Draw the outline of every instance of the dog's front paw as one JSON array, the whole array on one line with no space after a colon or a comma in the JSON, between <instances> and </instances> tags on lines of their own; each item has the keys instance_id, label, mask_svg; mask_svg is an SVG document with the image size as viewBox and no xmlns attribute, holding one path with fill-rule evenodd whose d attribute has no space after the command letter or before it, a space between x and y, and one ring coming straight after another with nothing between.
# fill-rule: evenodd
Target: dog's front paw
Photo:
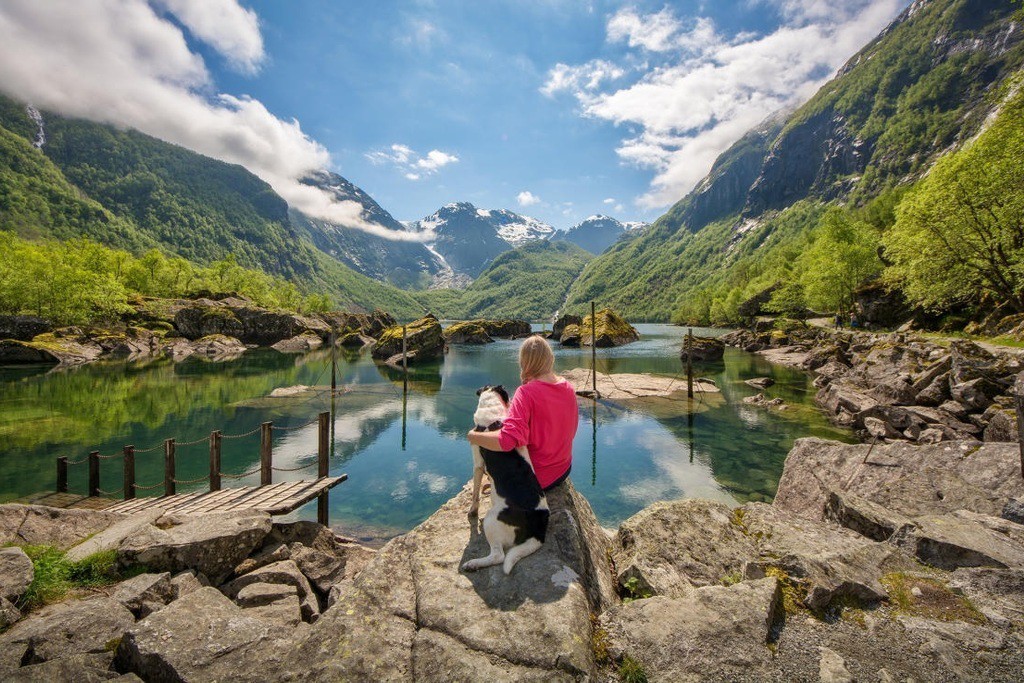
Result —
<instances>
[{"instance_id":1,"label":"dog's front paw","mask_svg":"<svg viewBox=\"0 0 1024 683\"><path fill-rule=\"evenodd\" d=\"M479 561L471 560L464 563L460 568L464 571L474 571L482 566L477 562Z\"/></svg>"}]
</instances>

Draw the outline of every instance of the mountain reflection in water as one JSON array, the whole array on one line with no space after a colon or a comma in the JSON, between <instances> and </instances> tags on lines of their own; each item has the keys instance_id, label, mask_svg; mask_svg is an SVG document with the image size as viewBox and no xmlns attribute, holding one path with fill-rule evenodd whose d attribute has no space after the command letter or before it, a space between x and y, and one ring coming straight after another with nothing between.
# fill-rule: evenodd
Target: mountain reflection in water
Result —
<instances>
[{"instance_id":1,"label":"mountain reflection in water","mask_svg":"<svg viewBox=\"0 0 1024 683\"><path fill-rule=\"evenodd\" d=\"M315 476L317 426L307 422L330 408L330 352L322 350L297 357L262 349L220 364L193 358L185 362L102 363L66 370L0 369L0 502L54 488L56 456L82 457L91 450L117 454L126 443L145 450L172 436L182 443L201 439L217 428L228 436L248 433L263 420L294 429L274 432L274 465L285 469L311 464L310 470L275 474L275 482ZM580 400L580 427L574 445L573 481L589 500L602 524L611 527L655 500L700 496L732 503L773 498L786 454L796 438L812 435L850 440L850 434L832 428L811 404L814 390L806 373L770 365L758 357L728 348L723 362L696 366L695 374L714 379L722 394L695 397L690 411L683 378L674 397L626 402ZM422 521L462 487L471 475L472 461L465 433L471 427L477 388L489 383L518 387L517 341L501 341L487 346L453 346L442 362L412 368L404 395L402 373L373 363L367 354L339 354L331 474L346 472L350 479L331 492L331 522L342 533L374 541L402 533ZM641 341L622 348L597 350L599 372L645 372L677 377L683 369L677 355L685 329L661 325L640 325ZM223 440L222 471L242 474L259 462L258 434ZM741 399L756 392L742 380L767 375L777 382L765 393L783 398L792 408L782 413L744 404ZM204 442L177 448L178 479L200 478L208 471L207 446ZM163 480L162 454L159 449L136 457L136 481L142 486ZM556 347L556 370L590 366L590 350ZM121 483L120 458L101 463L102 488L117 488ZM70 490L85 491L86 467L70 468ZM268 398L275 388L309 386L292 398ZM314 519L316 506L311 504L293 516ZM249 485L258 482L258 473L240 481ZM204 488L199 483L178 492Z\"/></svg>"}]
</instances>

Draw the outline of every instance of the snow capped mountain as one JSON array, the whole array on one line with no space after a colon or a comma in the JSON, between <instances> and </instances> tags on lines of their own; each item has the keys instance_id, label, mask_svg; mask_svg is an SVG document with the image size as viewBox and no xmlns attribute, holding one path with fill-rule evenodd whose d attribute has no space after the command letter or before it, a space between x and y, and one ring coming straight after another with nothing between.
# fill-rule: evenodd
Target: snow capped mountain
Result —
<instances>
[{"instance_id":1,"label":"snow capped mountain","mask_svg":"<svg viewBox=\"0 0 1024 683\"><path fill-rule=\"evenodd\" d=\"M403 287L424 287L431 283L435 277L451 268L421 242L391 240L356 229L313 218L293 209L288 212L294 229L309 238L317 248L359 272L369 277ZM407 232L407 226L397 221L365 192L341 176L327 172L317 172L302 182L330 192L337 201L359 203L362 208L362 218L366 221L397 232Z\"/></svg>"},{"instance_id":2,"label":"snow capped mountain","mask_svg":"<svg viewBox=\"0 0 1024 683\"><path fill-rule=\"evenodd\" d=\"M641 230L649 224L638 222L623 223L612 217L601 215L595 215L588 218L553 238L569 241L594 254L601 254L624 235L635 230Z\"/></svg>"},{"instance_id":3,"label":"snow capped mountain","mask_svg":"<svg viewBox=\"0 0 1024 683\"><path fill-rule=\"evenodd\" d=\"M456 278L464 281L468 278L474 278L498 255L513 248L532 242L549 239L555 232L553 227L537 219L502 209L481 209L468 202L459 202L446 205L434 213L418 221L405 224L409 230L432 233L433 239L428 245L434 253L441 256Z\"/></svg>"}]
</instances>

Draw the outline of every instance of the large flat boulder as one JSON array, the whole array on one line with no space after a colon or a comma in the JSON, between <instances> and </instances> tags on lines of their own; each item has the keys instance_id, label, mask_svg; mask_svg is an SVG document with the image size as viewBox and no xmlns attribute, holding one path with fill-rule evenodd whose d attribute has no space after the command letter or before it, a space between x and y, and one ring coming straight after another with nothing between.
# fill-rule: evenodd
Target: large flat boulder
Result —
<instances>
[{"instance_id":1,"label":"large flat boulder","mask_svg":"<svg viewBox=\"0 0 1024 683\"><path fill-rule=\"evenodd\" d=\"M284 641L273 623L251 616L214 588L202 588L172 603L166 608L137 623L126 631L117 648L116 659L119 670L134 672L146 681L244 681L282 679L277 663L283 655Z\"/></svg>"},{"instance_id":2,"label":"large flat boulder","mask_svg":"<svg viewBox=\"0 0 1024 683\"><path fill-rule=\"evenodd\" d=\"M826 517L826 509L832 490L851 494L906 517L948 513L961 509L999 517L1007 500L1024 495L1024 482L1020 475L1019 449L1013 443L947 442L931 445L915 445L903 442L885 445L847 444L814 438L798 439L787 457L773 506L819 521Z\"/></svg>"},{"instance_id":3,"label":"large flat boulder","mask_svg":"<svg viewBox=\"0 0 1024 683\"><path fill-rule=\"evenodd\" d=\"M115 550L123 540L140 529L157 521L165 513L159 509L151 509L129 515L125 515L110 526L102 530L70 548L65 555L66 559L73 562L80 561L93 554L104 551Z\"/></svg>"},{"instance_id":4,"label":"large flat boulder","mask_svg":"<svg viewBox=\"0 0 1024 683\"><path fill-rule=\"evenodd\" d=\"M19 667L82 654L101 654L108 651L135 621L130 611L117 602L108 598L95 598L87 600L71 600L46 607L24 618L0 636L0 679L4 679Z\"/></svg>"},{"instance_id":5,"label":"large flat boulder","mask_svg":"<svg viewBox=\"0 0 1024 683\"><path fill-rule=\"evenodd\" d=\"M613 554L620 590L624 590L628 582L632 582L634 592L675 597L687 594L694 587L718 584L726 576L739 574L746 562L758 554L754 542L736 523L733 510L724 504L698 498L653 504L622 523L616 535Z\"/></svg>"},{"instance_id":6,"label":"large flat boulder","mask_svg":"<svg viewBox=\"0 0 1024 683\"><path fill-rule=\"evenodd\" d=\"M245 512L212 514L192 517L183 515L165 515L154 525L148 525L136 531L123 540L118 549L118 562L124 566L143 565L154 571L168 571L173 573L193 569L207 576L215 584L220 584L249 553L259 545L271 529L270 516L264 512L247 511Z\"/></svg>"},{"instance_id":7,"label":"large flat boulder","mask_svg":"<svg viewBox=\"0 0 1024 683\"><path fill-rule=\"evenodd\" d=\"M124 519L123 515L93 510L65 509L36 505L6 504L0 506L0 545L50 545L64 549L79 543L91 536Z\"/></svg>"},{"instance_id":8,"label":"large flat boulder","mask_svg":"<svg viewBox=\"0 0 1024 683\"><path fill-rule=\"evenodd\" d=\"M745 533L754 539L762 567L777 567L799 582L805 594L803 604L810 609L823 610L839 598L850 598L869 603L884 599L889 595L879 580L888 572L913 567L912 559L890 544L872 541L850 530L809 520L762 503L749 503L743 507L739 522ZM748 567L747 573L759 573Z\"/></svg>"},{"instance_id":9,"label":"large flat boulder","mask_svg":"<svg viewBox=\"0 0 1024 683\"><path fill-rule=\"evenodd\" d=\"M699 588L677 599L661 596L631 602L611 609L601 617L601 624L607 630L611 657L618 659L629 657L640 665L650 681L765 680L773 658L769 645L770 631L781 601L778 583L774 577L728 586L710 586Z\"/></svg>"},{"instance_id":10,"label":"large flat boulder","mask_svg":"<svg viewBox=\"0 0 1024 683\"><path fill-rule=\"evenodd\" d=\"M1024 569L1024 526L996 517L960 510L952 513L918 517L895 533L892 542L906 549L926 564L951 571L961 567L988 567Z\"/></svg>"},{"instance_id":11,"label":"large flat boulder","mask_svg":"<svg viewBox=\"0 0 1024 683\"><path fill-rule=\"evenodd\" d=\"M356 577L339 585L334 605L324 612L282 667L283 672L298 671L313 680L480 680L480 675L502 680L576 680L596 670L590 643L590 615L615 601L607 558L607 542L588 505L570 486L548 497L552 512L547 539L542 549L523 559L507 577L499 566L468 573L459 570L465 560L487 554L487 544L480 531L478 518L469 518L470 494L468 487L417 528L385 546Z\"/></svg>"}]
</instances>

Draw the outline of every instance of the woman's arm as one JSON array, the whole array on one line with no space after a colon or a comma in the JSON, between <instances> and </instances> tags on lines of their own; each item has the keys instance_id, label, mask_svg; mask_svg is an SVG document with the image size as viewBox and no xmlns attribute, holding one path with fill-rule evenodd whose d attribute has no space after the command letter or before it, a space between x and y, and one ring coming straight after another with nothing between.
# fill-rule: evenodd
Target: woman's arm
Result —
<instances>
[{"instance_id":1,"label":"woman's arm","mask_svg":"<svg viewBox=\"0 0 1024 683\"><path fill-rule=\"evenodd\" d=\"M502 450L499 443L500 430L486 431L476 431L475 429L469 431L467 437L469 441L472 445L479 446L494 451L498 451Z\"/></svg>"}]
</instances>

